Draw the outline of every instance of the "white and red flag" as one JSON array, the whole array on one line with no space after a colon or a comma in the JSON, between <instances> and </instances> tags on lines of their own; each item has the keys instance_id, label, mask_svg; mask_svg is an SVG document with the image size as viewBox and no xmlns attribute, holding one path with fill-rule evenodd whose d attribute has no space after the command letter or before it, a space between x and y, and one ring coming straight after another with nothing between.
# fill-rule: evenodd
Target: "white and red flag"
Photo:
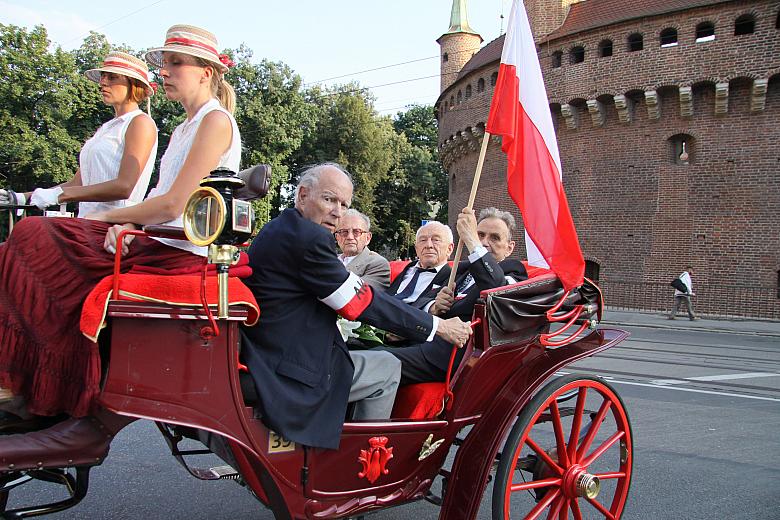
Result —
<instances>
[{"instance_id":1,"label":"white and red flag","mask_svg":"<svg viewBox=\"0 0 780 520\"><path fill-rule=\"evenodd\" d=\"M489 133L502 136L502 149L507 155L508 167L507 174L508 192L521 212L526 231L526 241L529 265L552 268L567 290L582 284L584 273L584 261L562 184L561 166L555 133L535 44L522 0L514 0L503 49L499 71L486 128Z\"/></svg>"}]
</instances>

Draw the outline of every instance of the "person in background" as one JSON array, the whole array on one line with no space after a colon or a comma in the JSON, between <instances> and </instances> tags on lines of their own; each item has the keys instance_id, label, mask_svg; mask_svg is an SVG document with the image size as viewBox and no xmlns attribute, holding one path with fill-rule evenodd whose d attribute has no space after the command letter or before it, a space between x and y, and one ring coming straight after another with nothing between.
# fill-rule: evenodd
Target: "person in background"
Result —
<instances>
[{"instance_id":1,"label":"person in background","mask_svg":"<svg viewBox=\"0 0 780 520\"><path fill-rule=\"evenodd\" d=\"M51 188L38 188L31 192L15 193L11 190L0 190L0 204L15 204L22 205L28 202L42 210L47 207L74 201L80 202L78 216L83 217L91 213L134 205L143 200L148 188L157 152L157 128L151 117L139 108L139 104L150 97L154 91L149 80L149 73L146 63L124 52L114 51L107 55L101 67L86 71L85 76L99 85L103 102L114 108L114 118L103 124L83 146L79 155L79 168L70 180Z\"/></svg>"},{"instance_id":2,"label":"person in background","mask_svg":"<svg viewBox=\"0 0 780 520\"><path fill-rule=\"evenodd\" d=\"M53 416L64 413L74 417L87 416L93 411L101 377L101 366L98 345L80 333L81 304L99 281L113 272L114 252L118 249L123 257L121 268L124 273L136 265L148 265L166 269L201 269L206 251L185 240L127 236L117 244L120 231L150 224L163 224L181 227L185 203L203 178L218 166L239 172L241 153L240 134L232 113L235 106L235 93L224 77L227 58L218 54L216 38L206 30L186 25L177 25L169 28L164 47L150 50L146 56L148 63L159 67L167 99L180 103L187 117L174 131L161 161L158 183L143 202L135 205L91 214L85 219L30 217L21 220L14 228L7 242L0 244L0 315L0 386L15 395L0 408L6 415L0 421L0 430L26 424L40 416Z\"/></svg>"},{"instance_id":3,"label":"person in background","mask_svg":"<svg viewBox=\"0 0 780 520\"><path fill-rule=\"evenodd\" d=\"M389 286L390 280L390 266L388 261L380 255L372 251L367 247L372 237L370 230L370 219L365 215L354 209L349 209L339 221L339 227L335 232L336 240L342 252L339 257L349 272L354 273L376 289L383 290Z\"/></svg>"},{"instance_id":4,"label":"person in background","mask_svg":"<svg viewBox=\"0 0 780 520\"><path fill-rule=\"evenodd\" d=\"M686 290L685 291L675 288L674 299L674 303L669 320L674 320L680 306L680 305L684 305L687 311L690 320L693 321L697 319L693 311L691 297L695 295L693 289L691 276L693 273L693 268L688 265L678 278L685 286Z\"/></svg>"}]
</instances>

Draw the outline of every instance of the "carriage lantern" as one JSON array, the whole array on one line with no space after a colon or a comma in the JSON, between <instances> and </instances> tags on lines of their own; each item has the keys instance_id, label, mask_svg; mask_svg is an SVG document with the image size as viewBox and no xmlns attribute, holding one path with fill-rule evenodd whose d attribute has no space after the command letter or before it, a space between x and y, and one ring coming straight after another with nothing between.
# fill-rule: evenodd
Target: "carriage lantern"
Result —
<instances>
[{"instance_id":1,"label":"carriage lantern","mask_svg":"<svg viewBox=\"0 0 780 520\"><path fill-rule=\"evenodd\" d=\"M229 169L218 168L200 182L200 187L194 191L186 203L183 216L184 231L188 239L197 246L208 246L208 262L216 265L219 289L218 318L223 319L228 317L228 267L238 261L238 246L246 241L251 235L254 217L250 202L234 198L234 191L244 186L245 182Z\"/></svg>"}]
</instances>

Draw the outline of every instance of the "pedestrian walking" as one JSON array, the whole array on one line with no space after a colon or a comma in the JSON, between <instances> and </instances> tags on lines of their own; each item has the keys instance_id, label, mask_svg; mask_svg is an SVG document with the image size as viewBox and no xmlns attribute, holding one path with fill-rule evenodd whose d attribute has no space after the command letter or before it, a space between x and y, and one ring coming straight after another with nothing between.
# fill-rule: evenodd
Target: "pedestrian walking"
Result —
<instances>
[{"instance_id":1,"label":"pedestrian walking","mask_svg":"<svg viewBox=\"0 0 780 520\"><path fill-rule=\"evenodd\" d=\"M673 320L681 304L685 306L690 320L692 321L697 319L693 311L691 297L695 295L693 291L692 281L693 267L687 266L685 270L679 277L674 280L671 284L675 289L674 298L674 302L671 314L668 319Z\"/></svg>"}]
</instances>

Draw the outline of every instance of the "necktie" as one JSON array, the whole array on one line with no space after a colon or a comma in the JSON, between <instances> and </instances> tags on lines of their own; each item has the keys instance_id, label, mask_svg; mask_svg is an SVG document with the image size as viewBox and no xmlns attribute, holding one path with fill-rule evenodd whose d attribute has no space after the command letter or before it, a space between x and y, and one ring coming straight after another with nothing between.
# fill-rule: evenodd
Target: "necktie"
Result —
<instances>
[{"instance_id":1,"label":"necktie","mask_svg":"<svg viewBox=\"0 0 780 520\"><path fill-rule=\"evenodd\" d=\"M436 272L436 270L432 268L428 268L414 267L415 271L411 279L404 289L404 290L394 295L397 299L403 300L413 294L416 287L419 276L421 272Z\"/></svg>"}]
</instances>

